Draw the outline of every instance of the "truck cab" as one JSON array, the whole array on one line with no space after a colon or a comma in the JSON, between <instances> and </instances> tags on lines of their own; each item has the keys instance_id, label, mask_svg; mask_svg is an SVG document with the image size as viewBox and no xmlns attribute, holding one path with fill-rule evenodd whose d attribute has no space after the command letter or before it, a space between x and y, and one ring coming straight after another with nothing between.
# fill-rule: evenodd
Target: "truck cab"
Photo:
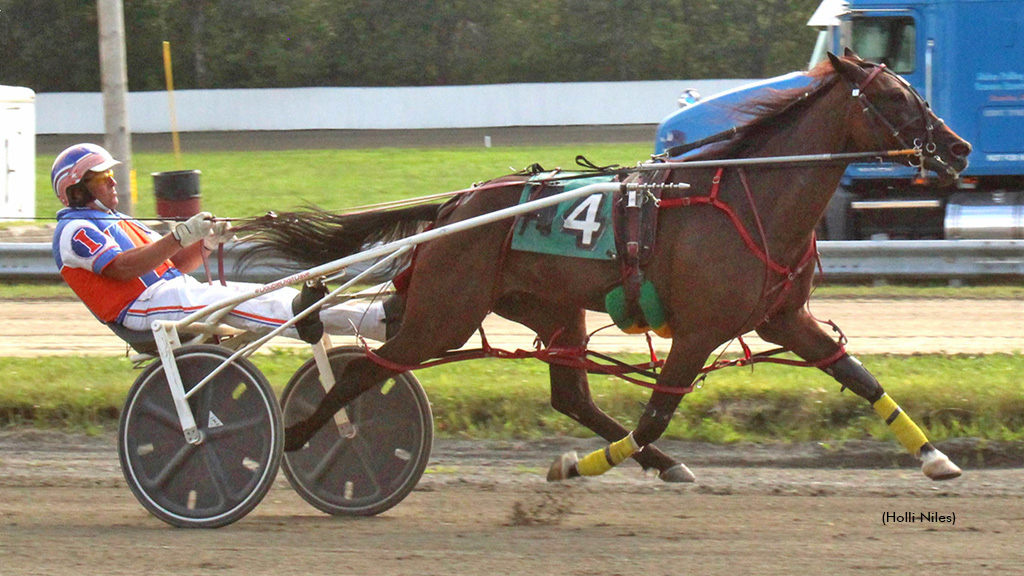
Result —
<instances>
[{"instance_id":1,"label":"truck cab","mask_svg":"<svg viewBox=\"0 0 1024 576\"><path fill-rule=\"evenodd\" d=\"M844 240L888 238L893 239L1024 239L1024 0L825 0L808 23L822 29L809 65L823 59L826 48L840 55L847 46L866 60L882 63L909 81L931 105L937 115L974 146L967 169L953 186L940 187L934 173L923 178L915 169L895 164L851 164L819 226L824 239ZM739 88L718 104L719 95L682 108L659 125L656 152L677 144L681 134L699 132L688 125L709 115L696 113L699 106L733 107L767 89L792 87L789 75ZM729 128L726 121L702 129L708 134ZM676 140L666 147L664 139Z\"/></svg>"}]
</instances>

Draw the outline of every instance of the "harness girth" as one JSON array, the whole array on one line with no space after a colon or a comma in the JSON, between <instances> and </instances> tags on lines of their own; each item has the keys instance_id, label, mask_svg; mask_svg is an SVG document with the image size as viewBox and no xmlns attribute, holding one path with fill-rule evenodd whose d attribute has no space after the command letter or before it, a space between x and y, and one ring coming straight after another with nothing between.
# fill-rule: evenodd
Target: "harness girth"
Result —
<instances>
[{"instance_id":1,"label":"harness girth","mask_svg":"<svg viewBox=\"0 0 1024 576\"><path fill-rule=\"evenodd\" d=\"M645 279L643 270L653 251L656 238L658 209L662 190L659 186L647 190L617 192L613 204L613 213L616 247L619 256L627 317L634 319L639 326L649 326L640 304L640 291ZM626 178L625 183L662 184L668 179L669 171L657 171L652 173L635 173Z\"/></svg>"}]
</instances>

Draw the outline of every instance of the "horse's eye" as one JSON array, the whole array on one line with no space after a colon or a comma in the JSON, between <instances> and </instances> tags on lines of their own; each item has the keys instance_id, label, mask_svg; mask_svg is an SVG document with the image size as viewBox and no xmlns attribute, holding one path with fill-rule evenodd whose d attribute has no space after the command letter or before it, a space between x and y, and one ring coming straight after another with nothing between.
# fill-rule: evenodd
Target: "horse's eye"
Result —
<instances>
[{"instance_id":1,"label":"horse's eye","mask_svg":"<svg viewBox=\"0 0 1024 576\"><path fill-rule=\"evenodd\" d=\"M891 104L895 106L902 106L906 104L907 100L904 94L900 93L889 93L884 97L884 101Z\"/></svg>"}]
</instances>

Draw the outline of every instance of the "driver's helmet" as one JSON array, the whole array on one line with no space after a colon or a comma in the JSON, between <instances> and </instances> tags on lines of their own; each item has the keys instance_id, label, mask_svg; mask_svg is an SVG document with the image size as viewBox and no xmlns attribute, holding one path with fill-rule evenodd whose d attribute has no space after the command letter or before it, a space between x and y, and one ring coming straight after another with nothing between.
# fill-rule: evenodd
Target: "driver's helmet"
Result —
<instances>
[{"instance_id":1,"label":"driver's helmet","mask_svg":"<svg viewBox=\"0 0 1024 576\"><path fill-rule=\"evenodd\" d=\"M51 183L57 197L65 207L69 205L66 192L67 188L81 181L87 171L102 172L122 163L114 159L108 151L102 147L94 144L85 143L72 146L66 149L57 156L51 170Z\"/></svg>"}]
</instances>

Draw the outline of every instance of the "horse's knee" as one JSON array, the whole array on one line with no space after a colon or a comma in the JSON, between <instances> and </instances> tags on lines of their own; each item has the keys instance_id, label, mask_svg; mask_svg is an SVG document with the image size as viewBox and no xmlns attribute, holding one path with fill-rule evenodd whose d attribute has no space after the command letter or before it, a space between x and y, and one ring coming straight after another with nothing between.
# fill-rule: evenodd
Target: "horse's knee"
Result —
<instances>
[{"instance_id":1,"label":"horse's knee","mask_svg":"<svg viewBox=\"0 0 1024 576\"><path fill-rule=\"evenodd\" d=\"M885 392L878 382L863 366L860 361L847 354L835 362L821 369L838 381L844 388L848 388L856 394L874 404Z\"/></svg>"},{"instance_id":2,"label":"horse's knee","mask_svg":"<svg viewBox=\"0 0 1024 576\"><path fill-rule=\"evenodd\" d=\"M551 396L551 405L554 410L578 422L581 420L581 415L585 409L591 402L577 394L561 394L553 392Z\"/></svg>"},{"instance_id":3,"label":"horse's knee","mask_svg":"<svg viewBox=\"0 0 1024 576\"><path fill-rule=\"evenodd\" d=\"M678 395L654 392L642 415L634 432L634 438L637 444L642 447L652 443L658 439L666 430L677 407L682 397Z\"/></svg>"},{"instance_id":4,"label":"horse's knee","mask_svg":"<svg viewBox=\"0 0 1024 576\"><path fill-rule=\"evenodd\" d=\"M782 337L781 332L773 323L765 323L755 328L755 332L758 336L760 338L765 341L773 344L782 345Z\"/></svg>"}]
</instances>

